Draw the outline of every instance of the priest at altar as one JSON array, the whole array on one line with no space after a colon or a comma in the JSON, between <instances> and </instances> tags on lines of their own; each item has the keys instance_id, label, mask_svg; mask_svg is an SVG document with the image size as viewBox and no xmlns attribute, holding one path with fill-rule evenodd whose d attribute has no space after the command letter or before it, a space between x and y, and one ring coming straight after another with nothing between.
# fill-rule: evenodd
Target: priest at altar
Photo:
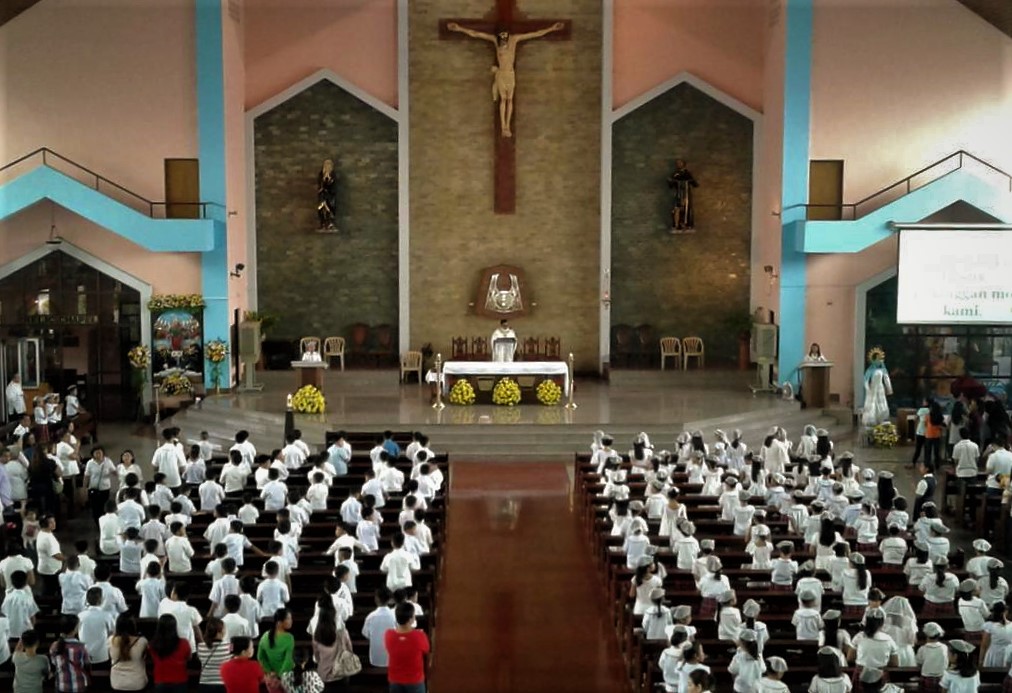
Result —
<instances>
[{"instance_id":1,"label":"priest at altar","mask_svg":"<svg viewBox=\"0 0 1012 693\"><path fill-rule=\"evenodd\" d=\"M492 334L490 341L492 357L492 362L512 362L517 349L517 340L515 332L510 328L507 319L500 320L500 326Z\"/></svg>"}]
</instances>

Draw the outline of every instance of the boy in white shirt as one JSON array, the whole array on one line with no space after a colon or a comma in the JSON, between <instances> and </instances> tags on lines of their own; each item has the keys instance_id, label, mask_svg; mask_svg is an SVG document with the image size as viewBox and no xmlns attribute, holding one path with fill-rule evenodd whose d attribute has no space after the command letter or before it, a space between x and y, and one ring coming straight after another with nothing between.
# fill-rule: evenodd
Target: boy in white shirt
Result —
<instances>
[{"instance_id":1,"label":"boy in white shirt","mask_svg":"<svg viewBox=\"0 0 1012 693\"><path fill-rule=\"evenodd\" d=\"M222 577L213 582L209 596L210 606L207 614L208 618L213 617L222 617L225 613L224 603L227 596L233 595L238 596L240 592L240 586L239 581L235 574L237 566L232 558L228 557L222 561Z\"/></svg>"},{"instance_id":2,"label":"boy in white shirt","mask_svg":"<svg viewBox=\"0 0 1012 693\"><path fill-rule=\"evenodd\" d=\"M255 577L251 575L246 575L240 581L241 594L240 595L240 608L238 614L248 622L252 631L252 637L257 637L259 633L259 623L262 613L260 605L256 598L257 582Z\"/></svg>"},{"instance_id":3,"label":"boy in white shirt","mask_svg":"<svg viewBox=\"0 0 1012 693\"><path fill-rule=\"evenodd\" d=\"M427 549L430 552L433 545L433 537L431 529L426 523L426 514L424 509L416 509L414 515L416 526L415 535L423 544Z\"/></svg>"},{"instance_id":4,"label":"boy in white shirt","mask_svg":"<svg viewBox=\"0 0 1012 693\"><path fill-rule=\"evenodd\" d=\"M356 525L362 520L362 504L360 500L361 496L361 491L353 491L343 503L340 507L340 512L343 524L352 526Z\"/></svg>"},{"instance_id":5,"label":"boy in white shirt","mask_svg":"<svg viewBox=\"0 0 1012 693\"><path fill-rule=\"evenodd\" d=\"M285 437L286 444L281 452L285 467L290 470L300 469L305 463L307 455L301 446L295 444L296 439L293 431Z\"/></svg>"},{"instance_id":6,"label":"boy in white shirt","mask_svg":"<svg viewBox=\"0 0 1012 693\"><path fill-rule=\"evenodd\" d=\"M365 471L366 480L361 489L361 496L371 495L374 499L374 507L378 509L383 508L385 504L385 494L382 484L371 469Z\"/></svg>"},{"instance_id":7,"label":"boy in white shirt","mask_svg":"<svg viewBox=\"0 0 1012 693\"><path fill-rule=\"evenodd\" d=\"M360 542L370 551L374 552L379 550L379 546L378 542L380 533L380 527L372 520L375 510L371 507L365 506L362 511L362 518L359 522L356 528L356 534Z\"/></svg>"},{"instance_id":8,"label":"boy in white shirt","mask_svg":"<svg viewBox=\"0 0 1012 693\"><path fill-rule=\"evenodd\" d=\"M111 500L106 502L105 510L107 512L99 518L99 533L98 546L101 553L105 555L114 555L118 553L119 549L118 539L123 530L123 526L120 517L117 513L117 505Z\"/></svg>"},{"instance_id":9,"label":"boy in white shirt","mask_svg":"<svg viewBox=\"0 0 1012 693\"><path fill-rule=\"evenodd\" d=\"M964 427L959 429L960 441L955 444L952 453L952 458L955 465L955 473L958 479L969 481L976 478L979 472L979 463L980 453L979 446L970 438L970 430Z\"/></svg>"},{"instance_id":10,"label":"boy in white shirt","mask_svg":"<svg viewBox=\"0 0 1012 693\"><path fill-rule=\"evenodd\" d=\"M173 586L169 597L161 601L158 610L158 617L169 613L176 618L178 636L182 639L186 639L190 644L191 650L195 649L195 630L203 620L200 613L193 607L187 603L190 590L188 583L178 581Z\"/></svg>"},{"instance_id":11,"label":"boy in white shirt","mask_svg":"<svg viewBox=\"0 0 1012 693\"><path fill-rule=\"evenodd\" d=\"M250 549L259 556L268 556L265 552L253 545L243 532L244 528L241 521L237 519L231 521L230 528L230 532L220 541L227 546L228 556L234 560L237 567L242 567L244 563L244 553L245 549Z\"/></svg>"},{"instance_id":12,"label":"boy in white shirt","mask_svg":"<svg viewBox=\"0 0 1012 693\"><path fill-rule=\"evenodd\" d=\"M192 516L184 512L182 504L178 501L174 501L170 507L170 514L166 515L162 524L170 528L174 522L179 522L188 527L192 521ZM169 530L167 535L171 536L171 530Z\"/></svg>"},{"instance_id":13,"label":"boy in white shirt","mask_svg":"<svg viewBox=\"0 0 1012 693\"><path fill-rule=\"evenodd\" d=\"M167 484L167 480L165 475L161 473L157 473L154 477L154 481L155 487L153 493L149 494L151 504L156 504L163 512L168 512L175 496L171 488Z\"/></svg>"},{"instance_id":14,"label":"boy in white shirt","mask_svg":"<svg viewBox=\"0 0 1012 693\"><path fill-rule=\"evenodd\" d=\"M214 547L230 532L231 521L229 514L231 510L229 506L220 503L214 510L215 519L209 524L203 535L213 553Z\"/></svg>"},{"instance_id":15,"label":"boy in white shirt","mask_svg":"<svg viewBox=\"0 0 1012 693\"><path fill-rule=\"evenodd\" d=\"M412 520L405 523L402 529L405 535L405 540L404 549L418 556L429 553L429 547L419 537L417 533L417 523Z\"/></svg>"},{"instance_id":16,"label":"boy in white shirt","mask_svg":"<svg viewBox=\"0 0 1012 693\"><path fill-rule=\"evenodd\" d=\"M103 589L103 608L118 616L118 614L125 613L128 609L122 590L111 584L110 580L112 571L108 563L100 563L96 566L95 573L95 582L93 586Z\"/></svg>"},{"instance_id":17,"label":"boy in white shirt","mask_svg":"<svg viewBox=\"0 0 1012 693\"><path fill-rule=\"evenodd\" d=\"M137 502L140 492L137 488L132 489L128 489L125 496L125 500L118 504L116 511L119 518L121 527L125 529L132 526L140 528L146 520L146 513L141 504Z\"/></svg>"},{"instance_id":18,"label":"boy in white shirt","mask_svg":"<svg viewBox=\"0 0 1012 693\"><path fill-rule=\"evenodd\" d=\"M412 582L411 571L420 569L420 562L418 556L404 550L404 533L396 533L391 540L393 550L385 555L380 567L381 572L387 574L386 585L391 591L411 586Z\"/></svg>"},{"instance_id":19,"label":"boy in white shirt","mask_svg":"<svg viewBox=\"0 0 1012 693\"><path fill-rule=\"evenodd\" d=\"M158 551L160 547L164 555L164 544L159 545L158 541L153 539L146 539L143 544L143 552L139 563L140 573L142 577L146 574L148 565L152 563L157 563L160 567L164 562L164 556L159 556Z\"/></svg>"},{"instance_id":20,"label":"boy in white shirt","mask_svg":"<svg viewBox=\"0 0 1012 693\"><path fill-rule=\"evenodd\" d=\"M144 523L140 529L140 536L142 540L154 539L157 543L157 548L156 552L160 555L164 555L164 549L163 547L164 541L172 535L167 526L160 520L161 512L159 506L153 505L148 507L148 520Z\"/></svg>"},{"instance_id":21,"label":"boy in white shirt","mask_svg":"<svg viewBox=\"0 0 1012 693\"><path fill-rule=\"evenodd\" d=\"M257 454L255 446L249 440L249 432L245 430L240 430L235 435L235 443L229 450L230 457L233 450L238 451L241 456L241 461L245 464L247 473L252 469Z\"/></svg>"},{"instance_id":22,"label":"boy in white shirt","mask_svg":"<svg viewBox=\"0 0 1012 693\"><path fill-rule=\"evenodd\" d=\"M354 559L354 555L351 548L347 547L343 547L338 550L337 554L338 562L336 567L344 566L348 570L346 584L351 594L357 594L357 578L360 573L358 565Z\"/></svg>"},{"instance_id":23,"label":"boy in white shirt","mask_svg":"<svg viewBox=\"0 0 1012 693\"><path fill-rule=\"evenodd\" d=\"M196 443L200 450L200 457L206 462L211 462L215 448L221 446L216 446L209 441L209 433L206 431L200 431L200 440Z\"/></svg>"},{"instance_id":24,"label":"boy in white shirt","mask_svg":"<svg viewBox=\"0 0 1012 693\"><path fill-rule=\"evenodd\" d=\"M226 491L219 483L212 479L208 479L199 485L198 492L200 499L200 512L211 512L226 499Z\"/></svg>"},{"instance_id":25,"label":"boy in white shirt","mask_svg":"<svg viewBox=\"0 0 1012 693\"><path fill-rule=\"evenodd\" d=\"M4 596L0 610L9 620L10 638L19 638L23 632L33 628L35 616L39 611L33 594L27 586L27 574L23 571L18 570L11 574L10 588Z\"/></svg>"},{"instance_id":26,"label":"boy in white shirt","mask_svg":"<svg viewBox=\"0 0 1012 693\"><path fill-rule=\"evenodd\" d=\"M197 486L206 480L206 472L207 464L201 453L199 445L195 444L191 445L190 454L187 460L183 475L183 481L190 486Z\"/></svg>"},{"instance_id":27,"label":"boy in white shirt","mask_svg":"<svg viewBox=\"0 0 1012 693\"><path fill-rule=\"evenodd\" d=\"M65 571L58 576L62 601L60 613L66 615L77 615L85 609L86 605L85 599L87 591L93 584L93 580L80 571L80 558L76 555L71 555L67 558Z\"/></svg>"},{"instance_id":28,"label":"boy in white shirt","mask_svg":"<svg viewBox=\"0 0 1012 693\"><path fill-rule=\"evenodd\" d=\"M169 527L173 535L165 543L165 548L167 560L167 571L174 573L187 573L192 571L191 559L194 554L194 550L186 535L185 526L181 523L175 522Z\"/></svg>"},{"instance_id":29,"label":"boy in white shirt","mask_svg":"<svg viewBox=\"0 0 1012 693\"><path fill-rule=\"evenodd\" d=\"M108 642L115 630L116 618L113 614L101 607L103 595L101 588L93 587L87 591L87 600L88 606L78 616L78 637L83 643L86 651L92 664L102 664L109 661L109 651Z\"/></svg>"},{"instance_id":30,"label":"boy in white shirt","mask_svg":"<svg viewBox=\"0 0 1012 693\"><path fill-rule=\"evenodd\" d=\"M238 519L245 525L250 525L256 523L260 515L259 511L253 503L255 496L253 493L246 492L243 497L244 503L237 512Z\"/></svg>"},{"instance_id":31,"label":"boy in white shirt","mask_svg":"<svg viewBox=\"0 0 1012 693\"><path fill-rule=\"evenodd\" d=\"M266 562L264 568L268 577L260 583L256 590L256 597L262 613L273 614L276 610L285 606L290 598L287 585L278 578L278 565L275 561L271 560Z\"/></svg>"},{"instance_id":32,"label":"boy in white shirt","mask_svg":"<svg viewBox=\"0 0 1012 693\"><path fill-rule=\"evenodd\" d=\"M390 606L392 596L387 588L381 588L376 591L375 601L377 608L365 617L362 634L369 640L369 664L374 667L388 667L388 656L384 641L384 636L387 630L395 629L397 625L393 610Z\"/></svg>"},{"instance_id":33,"label":"boy in white shirt","mask_svg":"<svg viewBox=\"0 0 1012 693\"><path fill-rule=\"evenodd\" d=\"M254 637L255 634L247 619L239 613L242 606L242 600L240 594L228 594L224 600L224 606L225 614L221 619L225 629L225 642L230 642L233 637Z\"/></svg>"},{"instance_id":34,"label":"boy in white shirt","mask_svg":"<svg viewBox=\"0 0 1012 693\"><path fill-rule=\"evenodd\" d=\"M119 568L121 573L134 576L140 578L140 561L143 549L143 541L140 537L140 530L135 527L130 527L126 529L123 537L119 540L120 552Z\"/></svg>"},{"instance_id":35,"label":"boy in white shirt","mask_svg":"<svg viewBox=\"0 0 1012 693\"><path fill-rule=\"evenodd\" d=\"M379 479L385 493L401 493L404 482L404 474L394 466L394 462L384 450L382 455L383 459L383 465L379 472Z\"/></svg>"},{"instance_id":36,"label":"boy in white shirt","mask_svg":"<svg viewBox=\"0 0 1012 693\"><path fill-rule=\"evenodd\" d=\"M269 480L261 492L261 497L264 501L264 507L266 511L276 511L286 506L288 490L284 482L280 481L278 470L272 468L269 472Z\"/></svg>"},{"instance_id":37,"label":"boy in white shirt","mask_svg":"<svg viewBox=\"0 0 1012 693\"><path fill-rule=\"evenodd\" d=\"M421 496L423 499L430 500L434 498L438 490L438 485L433 477L431 466L427 463L422 463L418 468L419 473L416 479L418 486L417 495Z\"/></svg>"},{"instance_id":38,"label":"boy in white shirt","mask_svg":"<svg viewBox=\"0 0 1012 693\"><path fill-rule=\"evenodd\" d=\"M325 475L321 472L315 472L312 477L313 482L304 496L309 503L313 511L322 511L327 509L327 502L330 488L326 481Z\"/></svg>"},{"instance_id":39,"label":"boy in white shirt","mask_svg":"<svg viewBox=\"0 0 1012 693\"><path fill-rule=\"evenodd\" d=\"M155 562L147 566L144 577L136 583L135 588L141 599L140 610L138 616L142 618L157 618L159 604L166 597L165 584L160 565Z\"/></svg>"},{"instance_id":40,"label":"boy in white shirt","mask_svg":"<svg viewBox=\"0 0 1012 693\"><path fill-rule=\"evenodd\" d=\"M219 483L223 486L226 493L235 493L240 492L244 489L251 467L245 465L243 456L239 450L233 449L230 453L230 459L229 463L224 465L219 476Z\"/></svg>"},{"instance_id":41,"label":"boy in white shirt","mask_svg":"<svg viewBox=\"0 0 1012 693\"><path fill-rule=\"evenodd\" d=\"M347 528L338 522L335 526L335 540L325 552L326 555L335 555L335 568L340 562L336 555L341 548L347 548L354 553L355 549L368 553L369 549L365 545L349 534Z\"/></svg>"}]
</instances>

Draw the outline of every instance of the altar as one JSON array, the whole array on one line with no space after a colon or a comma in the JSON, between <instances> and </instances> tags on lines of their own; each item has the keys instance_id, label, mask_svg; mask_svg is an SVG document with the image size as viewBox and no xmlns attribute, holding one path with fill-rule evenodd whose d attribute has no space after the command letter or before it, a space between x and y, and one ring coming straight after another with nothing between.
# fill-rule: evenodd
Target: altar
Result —
<instances>
[{"instance_id":1,"label":"altar","mask_svg":"<svg viewBox=\"0 0 1012 693\"><path fill-rule=\"evenodd\" d=\"M556 379L561 378L563 382L563 395L568 397L570 385L569 369L564 361L530 361L508 362L474 361L449 361L443 364L441 385L444 394L448 393L453 381L462 378L492 378L509 377L513 378Z\"/></svg>"}]
</instances>

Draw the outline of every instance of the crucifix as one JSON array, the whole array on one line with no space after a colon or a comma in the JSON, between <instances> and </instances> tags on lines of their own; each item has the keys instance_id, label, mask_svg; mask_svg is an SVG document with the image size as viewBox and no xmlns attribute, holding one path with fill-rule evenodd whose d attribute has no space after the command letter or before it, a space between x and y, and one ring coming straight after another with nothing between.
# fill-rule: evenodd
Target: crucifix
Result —
<instances>
[{"instance_id":1,"label":"crucifix","mask_svg":"<svg viewBox=\"0 0 1012 693\"><path fill-rule=\"evenodd\" d=\"M444 19L439 22L440 39L450 39L466 37L488 41L495 46L497 63L493 68L492 99L494 103L495 157L494 213L511 214L515 213L516 180L514 99L516 84L515 67L518 43L543 37L554 40L569 40L571 32L571 22L567 20L528 20L516 9L516 0L496 0L495 10L483 19Z\"/></svg>"}]
</instances>

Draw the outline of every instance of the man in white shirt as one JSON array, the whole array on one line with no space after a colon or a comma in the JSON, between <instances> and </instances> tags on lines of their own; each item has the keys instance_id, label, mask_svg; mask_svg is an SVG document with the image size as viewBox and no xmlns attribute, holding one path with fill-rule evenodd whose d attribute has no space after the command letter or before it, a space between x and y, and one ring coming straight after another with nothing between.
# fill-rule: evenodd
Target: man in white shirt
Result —
<instances>
[{"instance_id":1,"label":"man in white shirt","mask_svg":"<svg viewBox=\"0 0 1012 693\"><path fill-rule=\"evenodd\" d=\"M20 418L19 422L13 431L12 436L15 441L20 442L24 435L32 431L32 422L30 414L23 414Z\"/></svg>"},{"instance_id":2,"label":"man in white shirt","mask_svg":"<svg viewBox=\"0 0 1012 693\"><path fill-rule=\"evenodd\" d=\"M1000 495L1002 491L999 477L1012 475L1012 454L1009 450L1009 445L1007 441L994 441L992 451L987 456L986 471L988 475L985 486L989 494Z\"/></svg>"},{"instance_id":3,"label":"man in white shirt","mask_svg":"<svg viewBox=\"0 0 1012 693\"><path fill-rule=\"evenodd\" d=\"M163 443L154 453L152 459L152 466L157 473L165 474L165 485L174 490L183 485L181 475L186 465L185 456L177 445L173 428L168 428L163 431Z\"/></svg>"},{"instance_id":4,"label":"man in white shirt","mask_svg":"<svg viewBox=\"0 0 1012 693\"><path fill-rule=\"evenodd\" d=\"M100 664L109 661L109 653L108 642L115 629L116 617L109 611L102 608L103 592L101 588L93 587L87 591L87 608L79 614L78 636L84 645L92 664Z\"/></svg>"},{"instance_id":5,"label":"man in white shirt","mask_svg":"<svg viewBox=\"0 0 1012 693\"><path fill-rule=\"evenodd\" d=\"M78 398L76 385L72 385L68 389L64 402L65 402L65 415L68 420L72 420L78 416L83 411Z\"/></svg>"},{"instance_id":6,"label":"man in white shirt","mask_svg":"<svg viewBox=\"0 0 1012 693\"><path fill-rule=\"evenodd\" d=\"M104 449L97 445L91 452L91 457L85 466L84 477L84 482L88 492L88 500L94 522L98 526L98 520L105 511L105 505L110 497L112 480L116 472L115 466L111 460L106 457Z\"/></svg>"},{"instance_id":7,"label":"man in white shirt","mask_svg":"<svg viewBox=\"0 0 1012 693\"><path fill-rule=\"evenodd\" d=\"M19 419L27 412L24 392L21 383L21 377L19 373L14 373L5 390L5 394L7 409L7 421L14 421Z\"/></svg>"},{"instance_id":8,"label":"man in white shirt","mask_svg":"<svg viewBox=\"0 0 1012 693\"><path fill-rule=\"evenodd\" d=\"M955 473L958 478L970 480L976 478L978 472L979 446L970 439L970 432L966 427L959 429L960 441L955 444L952 455L955 466Z\"/></svg>"},{"instance_id":9,"label":"man in white shirt","mask_svg":"<svg viewBox=\"0 0 1012 693\"><path fill-rule=\"evenodd\" d=\"M393 610L390 606L392 599L389 589L380 588L376 593L375 597L377 608L365 617L362 634L368 639L370 644L369 653L369 662L372 667L388 667L388 656L385 644L385 632L396 628L396 621Z\"/></svg>"},{"instance_id":10,"label":"man in white shirt","mask_svg":"<svg viewBox=\"0 0 1012 693\"><path fill-rule=\"evenodd\" d=\"M235 450L239 451L242 456L242 460L248 471L252 470L257 453L255 447L249 440L249 432L245 430L239 430L235 436L235 443L230 449L230 451Z\"/></svg>"},{"instance_id":11,"label":"man in white shirt","mask_svg":"<svg viewBox=\"0 0 1012 693\"><path fill-rule=\"evenodd\" d=\"M420 561L418 556L405 550L404 545L405 537L403 533L398 532L393 536L392 541L393 550L385 555L380 568L383 573L387 574L386 586L392 591L412 586L411 570L420 570Z\"/></svg>"},{"instance_id":12,"label":"man in white shirt","mask_svg":"<svg viewBox=\"0 0 1012 693\"><path fill-rule=\"evenodd\" d=\"M178 637L185 639L190 643L191 650L195 651L196 644L194 631L202 621L202 617L196 609L188 604L187 600L190 592L189 585L183 582L176 582L172 589L171 595L160 602L158 609L158 615L172 614L176 619Z\"/></svg>"}]
</instances>

